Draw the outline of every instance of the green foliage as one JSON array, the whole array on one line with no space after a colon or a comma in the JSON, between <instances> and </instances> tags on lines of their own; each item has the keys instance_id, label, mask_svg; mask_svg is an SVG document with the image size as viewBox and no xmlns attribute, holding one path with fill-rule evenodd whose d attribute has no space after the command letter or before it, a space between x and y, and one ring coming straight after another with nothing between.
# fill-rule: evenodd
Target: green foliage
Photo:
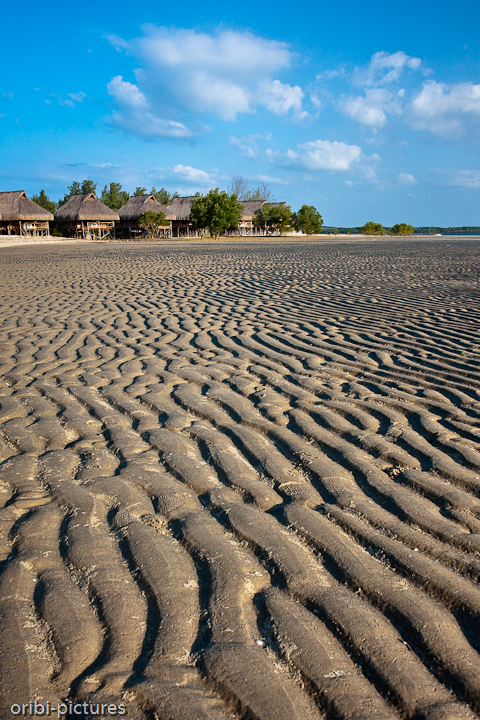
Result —
<instances>
[{"instance_id":1,"label":"green foliage","mask_svg":"<svg viewBox=\"0 0 480 720\"><path fill-rule=\"evenodd\" d=\"M31 199L36 203L45 209L52 213L54 213L57 207L56 203L50 200L43 189L42 189L38 195L33 195Z\"/></svg>"},{"instance_id":2,"label":"green foliage","mask_svg":"<svg viewBox=\"0 0 480 720\"><path fill-rule=\"evenodd\" d=\"M82 194L82 188L80 183L76 181L72 182L71 186L67 186L68 193L65 194L65 197L68 199L74 195L78 195Z\"/></svg>"},{"instance_id":3,"label":"green foliage","mask_svg":"<svg viewBox=\"0 0 480 720\"><path fill-rule=\"evenodd\" d=\"M82 182L81 189L81 194L86 194L91 193L95 194L97 184L90 180L85 180Z\"/></svg>"},{"instance_id":4,"label":"green foliage","mask_svg":"<svg viewBox=\"0 0 480 720\"><path fill-rule=\"evenodd\" d=\"M360 228L360 232L367 235L383 235L385 231L383 227L380 223L368 222Z\"/></svg>"},{"instance_id":5,"label":"green foliage","mask_svg":"<svg viewBox=\"0 0 480 720\"><path fill-rule=\"evenodd\" d=\"M291 226L292 218L292 212L290 206L274 205L270 203L265 203L262 208L256 211L253 218L254 225L258 227L263 227L268 234L285 232Z\"/></svg>"},{"instance_id":6,"label":"green foliage","mask_svg":"<svg viewBox=\"0 0 480 720\"><path fill-rule=\"evenodd\" d=\"M158 229L159 228L168 225L165 214L162 212L156 213L150 210L148 210L140 215L138 219L138 225L145 228L151 235L153 237Z\"/></svg>"},{"instance_id":7,"label":"green foliage","mask_svg":"<svg viewBox=\"0 0 480 720\"><path fill-rule=\"evenodd\" d=\"M155 186L153 186L151 192L152 195L154 195L157 201L166 207L169 206L173 199L174 198L179 196L177 192L171 194L164 188L159 189L161 190L156 190ZM139 193L135 192L134 194L147 194L145 193ZM145 188L137 188L137 190L142 190Z\"/></svg>"},{"instance_id":8,"label":"green foliage","mask_svg":"<svg viewBox=\"0 0 480 720\"><path fill-rule=\"evenodd\" d=\"M148 194L147 189L144 187L136 187L134 192L133 195L136 196L143 196Z\"/></svg>"},{"instance_id":9,"label":"green foliage","mask_svg":"<svg viewBox=\"0 0 480 720\"><path fill-rule=\"evenodd\" d=\"M95 194L96 188L96 183L90 180L85 179L81 184L76 181L72 182L71 186L67 186L68 191L64 196L63 200L59 200L58 207L62 206L64 204L74 195L78 195L91 193Z\"/></svg>"},{"instance_id":10,"label":"green foliage","mask_svg":"<svg viewBox=\"0 0 480 720\"><path fill-rule=\"evenodd\" d=\"M126 204L129 198L128 192L122 190L122 187L120 183L110 183L109 188L105 185L101 194L101 201L110 208L115 211L119 209Z\"/></svg>"},{"instance_id":11,"label":"green foliage","mask_svg":"<svg viewBox=\"0 0 480 720\"><path fill-rule=\"evenodd\" d=\"M200 196L192 202L190 217L193 229L199 229L203 230L208 228L212 237L217 238L219 234L228 228L237 228L244 209L239 202L235 193L230 196L225 192L216 188L211 190L204 196Z\"/></svg>"},{"instance_id":12,"label":"green foliage","mask_svg":"<svg viewBox=\"0 0 480 720\"><path fill-rule=\"evenodd\" d=\"M412 235L414 231L414 227L410 225L403 223L399 224L397 224L392 227L392 231L394 235L401 235L403 236L408 235Z\"/></svg>"},{"instance_id":13,"label":"green foliage","mask_svg":"<svg viewBox=\"0 0 480 720\"><path fill-rule=\"evenodd\" d=\"M303 205L296 215L295 214L294 223L295 229L308 235L320 233L323 224L323 220L321 215L314 206Z\"/></svg>"}]
</instances>

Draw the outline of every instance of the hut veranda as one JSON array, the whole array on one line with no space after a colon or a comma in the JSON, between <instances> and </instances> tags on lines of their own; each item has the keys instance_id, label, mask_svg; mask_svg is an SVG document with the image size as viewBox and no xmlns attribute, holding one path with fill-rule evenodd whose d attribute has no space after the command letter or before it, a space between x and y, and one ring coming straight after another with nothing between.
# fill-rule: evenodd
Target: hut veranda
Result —
<instances>
[{"instance_id":1,"label":"hut veranda","mask_svg":"<svg viewBox=\"0 0 480 720\"><path fill-rule=\"evenodd\" d=\"M26 192L22 190L18 191L0 192L0 234L9 235L40 237L48 236L50 232L49 223L54 220L53 214L27 197Z\"/></svg>"}]
</instances>

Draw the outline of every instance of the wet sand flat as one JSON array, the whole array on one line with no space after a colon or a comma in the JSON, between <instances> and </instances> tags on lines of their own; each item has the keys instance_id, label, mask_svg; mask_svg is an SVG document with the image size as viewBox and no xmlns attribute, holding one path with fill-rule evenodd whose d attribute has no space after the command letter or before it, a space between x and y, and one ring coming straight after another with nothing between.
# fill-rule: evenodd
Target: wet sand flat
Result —
<instances>
[{"instance_id":1,"label":"wet sand flat","mask_svg":"<svg viewBox=\"0 0 480 720\"><path fill-rule=\"evenodd\" d=\"M9 718L12 703L84 703L82 718L94 717L96 703L124 705L133 720L384 720L456 720L480 717L480 241L439 237L432 240L138 244L62 244L0 249L0 718Z\"/></svg>"}]
</instances>

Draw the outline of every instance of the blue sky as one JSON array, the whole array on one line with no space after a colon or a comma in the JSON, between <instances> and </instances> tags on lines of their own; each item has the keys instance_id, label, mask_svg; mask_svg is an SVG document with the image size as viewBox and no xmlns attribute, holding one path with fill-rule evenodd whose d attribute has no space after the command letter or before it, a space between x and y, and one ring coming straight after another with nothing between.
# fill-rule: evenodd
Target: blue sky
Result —
<instances>
[{"instance_id":1,"label":"blue sky","mask_svg":"<svg viewBox=\"0 0 480 720\"><path fill-rule=\"evenodd\" d=\"M0 190L25 189L30 196L43 188L52 199L61 198L73 180L93 179L99 192L106 183L118 182L131 193L137 185L163 187L185 195L215 187L226 189L232 175L241 175L253 185L268 182L278 200L286 200L295 211L304 203L315 205L328 225L360 225L369 220L389 225L400 221L420 225L480 225L480 4L465 0L454 2L422 0L315 2L308 0L229 3L222 2L144 3L125 2L39 3L29 1L3 9L4 29L1 46L3 72L0 81Z\"/></svg>"}]
</instances>

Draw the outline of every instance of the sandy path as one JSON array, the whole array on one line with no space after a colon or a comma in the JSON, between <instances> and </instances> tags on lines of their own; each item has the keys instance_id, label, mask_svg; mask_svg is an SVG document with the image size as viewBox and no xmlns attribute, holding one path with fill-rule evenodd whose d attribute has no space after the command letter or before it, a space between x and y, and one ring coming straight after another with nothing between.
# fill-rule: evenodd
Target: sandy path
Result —
<instances>
[{"instance_id":1,"label":"sandy path","mask_svg":"<svg viewBox=\"0 0 480 720\"><path fill-rule=\"evenodd\" d=\"M50 245L0 249L1 344L0 355L0 718L9 718L11 703L66 701L90 703L125 703L130 718L153 720L224 720L397 719L453 720L480 717L480 340L479 241L442 239L434 241L308 242L173 245Z\"/></svg>"}]
</instances>

